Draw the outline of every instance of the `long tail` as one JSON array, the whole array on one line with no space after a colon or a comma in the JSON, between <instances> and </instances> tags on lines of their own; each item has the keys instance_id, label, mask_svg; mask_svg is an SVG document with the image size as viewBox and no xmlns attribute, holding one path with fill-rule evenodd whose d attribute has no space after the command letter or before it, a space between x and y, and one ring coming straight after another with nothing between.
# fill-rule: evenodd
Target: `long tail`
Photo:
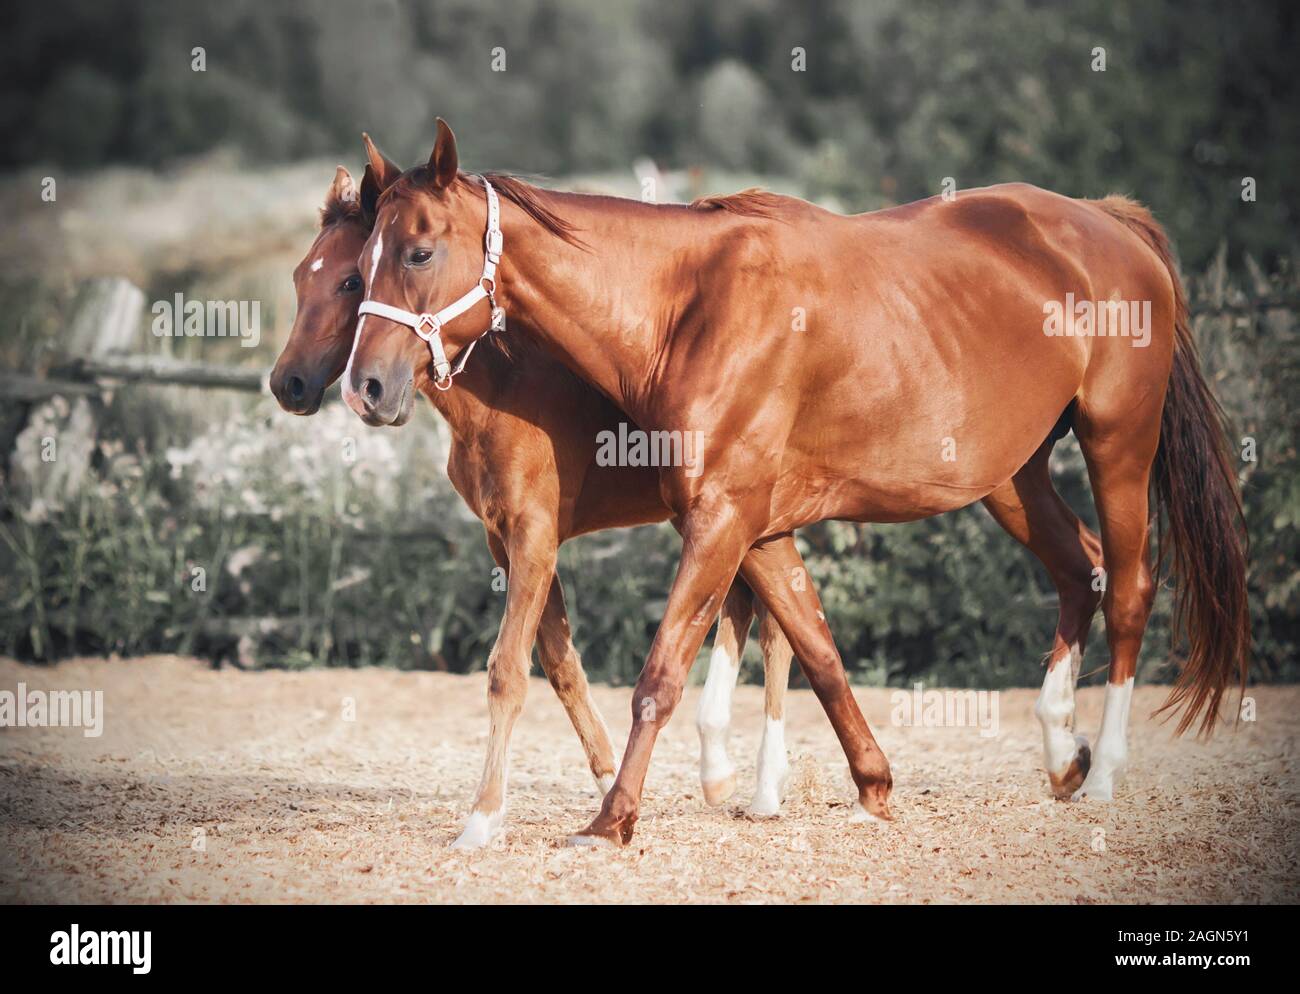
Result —
<instances>
[{"instance_id":1,"label":"long tail","mask_svg":"<svg viewBox=\"0 0 1300 994\"><path fill-rule=\"evenodd\" d=\"M1157 713L1185 706L1176 730L1182 735L1202 714L1200 732L1207 735L1215 726L1223 694L1236 683L1244 690L1249 668L1250 618L1246 593L1247 543L1241 499L1227 437L1225 415L1202 374L1184 289L1176 270L1166 234L1148 210L1125 197L1110 196L1096 204L1142 237L1168 268L1175 292L1175 354L1162 414L1161 435L1152 472L1156 503L1168 525L1159 530L1157 571L1170 564L1176 577L1174 617L1174 644L1186 643L1189 652L1169 696Z\"/></svg>"}]
</instances>

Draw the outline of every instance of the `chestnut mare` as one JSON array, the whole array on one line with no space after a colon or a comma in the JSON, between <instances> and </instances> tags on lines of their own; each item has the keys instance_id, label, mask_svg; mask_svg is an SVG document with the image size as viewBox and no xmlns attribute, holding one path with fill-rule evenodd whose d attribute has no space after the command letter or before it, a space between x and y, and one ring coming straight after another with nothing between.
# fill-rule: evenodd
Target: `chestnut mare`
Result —
<instances>
[{"instance_id":1,"label":"chestnut mare","mask_svg":"<svg viewBox=\"0 0 1300 994\"><path fill-rule=\"evenodd\" d=\"M667 520L671 513L659 498L657 469L594 465L596 433L627 419L607 401L548 356L528 349L525 362L514 358L504 342L488 341L452 394L428 388L430 398L453 432L448 471L454 486L484 523L492 556L508 571L509 589L505 617L489 662L490 741L483 779L457 848L485 845L500 829L504 812L508 747L512 726L523 705L534 640L543 668L573 723L601 791L612 783L615 766L609 734L590 697L578 653L571 640L562 587L554 571L558 544L574 536L599 529ZM325 388L342 373L354 340L361 284L356 261L371 228L362 198L372 203L380 182L391 182L401 172L369 145L380 179L369 170L360 192L340 165L321 212L321 231L294 272L298 308L290 337L270 376L270 388L286 411L307 416L318 411ZM735 583L724 604L699 713L702 789L707 804L723 804L735 790L734 768L726 752L731 699L745 643L757 608L767 687L765 723L750 814L765 816L778 814L788 769L782 713L792 652L781 630L741 581ZM782 569L803 569L791 542ZM804 609L816 611L815 598Z\"/></svg>"},{"instance_id":2,"label":"chestnut mare","mask_svg":"<svg viewBox=\"0 0 1300 994\"><path fill-rule=\"evenodd\" d=\"M298 307L294 327L270 377L271 389L285 410L306 416L317 412L325 390L342 372L352 346L357 321L356 302L362 286L356 259L372 227L352 178L340 165L321 211L321 231L294 273ZM740 582L725 599L697 718L701 747L701 783L706 803L720 805L735 791L734 768L725 750L739 659L757 606L760 610L760 640L765 662L765 723L757 765L757 782L748 812L759 817L778 813L788 771L783 717L791 650L780 628ZM532 424L544 422L566 451L590 446L592 426L581 424L567 404L522 420L482 404L476 391L454 405L443 391L428 390L433 404L453 425L451 463L455 479L474 481L474 495L499 489L506 500L488 533L492 549L507 549L511 543L502 537L523 513L512 504L527 492L520 482L552 478L562 468L544 447L535 446ZM1043 458L1033 462L1008 485L983 500L996 519L1044 562L1057 585L1061 612L1053 656L1081 649L1099 597L1083 579L1100 559L1100 541L1068 511L1052 489ZM578 655L570 640L562 592L556 577L553 599L543 611L538 628L542 662L579 734L598 784L612 780L613 762L604 725L589 700ZM545 354L509 374L518 378L525 399L557 377L580 395L594 392ZM588 466L588 473L616 475L610 488L585 491L599 498L630 487L658 487L650 471ZM484 841L500 820L499 809L472 820L476 831L458 841L464 847ZM1031 535L1024 501L1041 506L1047 526ZM366 141L384 182L390 182L397 169ZM1053 783L1057 794L1068 796L1083 779L1076 767L1075 778ZM371 200L379 187L371 170L366 181ZM562 482L545 492L572 492L575 484ZM464 440L473 436L488 443L471 449ZM652 499L652 510L662 518L668 510ZM492 756L504 756L504 745L489 750ZM502 349L499 361L514 361Z\"/></svg>"},{"instance_id":3,"label":"chestnut mare","mask_svg":"<svg viewBox=\"0 0 1300 994\"><path fill-rule=\"evenodd\" d=\"M631 735L615 783L577 844L629 842L654 742L671 715L711 618L738 570L783 625L849 756L863 812L884 812L891 783L887 767L849 708L821 684L836 658L806 655L805 633L783 616L798 600L762 570L795 528L825 519L888 522L929 517L995 494L1022 512L1028 533L1066 528L1067 513L1050 499L1029 500L1016 486L1017 475L1043 463L1056 436L1073 429L1084 454L1101 527L1110 665L1100 734L1091 756L1069 737L1077 652L1054 653L1037 706L1055 784L1085 776L1072 796L1106 799L1126 761L1127 719L1140 646L1156 587L1148 559L1149 487L1169 522L1160 539L1178 575L1176 614L1190 651L1165 707L1185 705L1180 732L1203 713L1202 730L1212 729L1225 689L1246 676L1249 629L1240 502L1219 409L1200 371L1183 294L1163 231L1143 207L1122 197L1078 201L1020 183L979 189L860 216L841 217L794 198L752 192L681 207L544 191L520 184L500 205L504 245L492 288L512 327L539 343L648 430L707 430L704 472L660 469L660 490L685 541L668 605L633 696ZM460 174L455 139L442 120L428 164L404 174L384 192L361 262L367 301L420 314L448 307L481 278L488 215L484 181ZM343 382L344 399L371 425L398 421L411 386L428 382L430 348L404 323L373 315L359 329ZM437 330L448 356L456 360L487 324L487 306L475 305ZM1094 561L1074 525L1076 568ZM1103 324L1074 302L1121 313Z\"/></svg>"}]
</instances>

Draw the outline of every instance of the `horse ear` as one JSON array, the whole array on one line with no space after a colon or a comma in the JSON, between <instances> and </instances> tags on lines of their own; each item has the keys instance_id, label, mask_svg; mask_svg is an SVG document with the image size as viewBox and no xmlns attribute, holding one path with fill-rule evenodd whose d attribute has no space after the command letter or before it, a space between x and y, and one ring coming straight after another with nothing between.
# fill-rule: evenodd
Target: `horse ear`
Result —
<instances>
[{"instance_id":1,"label":"horse ear","mask_svg":"<svg viewBox=\"0 0 1300 994\"><path fill-rule=\"evenodd\" d=\"M321 229L355 213L359 210L359 193L348 170L339 165L319 213Z\"/></svg>"},{"instance_id":2,"label":"horse ear","mask_svg":"<svg viewBox=\"0 0 1300 994\"><path fill-rule=\"evenodd\" d=\"M401 169L381 153L368 134L363 133L362 137L366 152L369 165L369 169L373 170L374 179L380 193L398 179L401 174Z\"/></svg>"},{"instance_id":3,"label":"horse ear","mask_svg":"<svg viewBox=\"0 0 1300 994\"><path fill-rule=\"evenodd\" d=\"M330 188L326 196L326 207L343 207L358 203L358 192L351 175L344 166L339 165Z\"/></svg>"},{"instance_id":4,"label":"horse ear","mask_svg":"<svg viewBox=\"0 0 1300 994\"><path fill-rule=\"evenodd\" d=\"M435 189L444 189L454 181L458 172L458 155L455 136L445 121L440 116L437 120L437 134L436 141L428 162L428 169Z\"/></svg>"},{"instance_id":5,"label":"horse ear","mask_svg":"<svg viewBox=\"0 0 1300 994\"><path fill-rule=\"evenodd\" d=\"M359 199L362 215L367 224L373 226L377 211L377 201L382 191L371 167L368 163L365 168L360 188Z\"/></svg>"}]
</instances>

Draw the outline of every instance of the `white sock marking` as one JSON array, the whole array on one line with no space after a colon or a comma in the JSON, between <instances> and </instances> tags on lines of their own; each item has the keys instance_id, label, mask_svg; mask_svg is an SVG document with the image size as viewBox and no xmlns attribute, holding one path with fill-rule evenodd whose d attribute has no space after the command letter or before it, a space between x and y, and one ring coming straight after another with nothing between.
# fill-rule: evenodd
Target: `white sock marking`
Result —
<instances>
[{"instance_id":1,"label":"white sock marking","mask_svg":"<svg viewBox=\"0 0 1300 994\"><path fill-rule=\"evenodd\" d=\"M874 815L863 807L859 799L856 803L849 820L855 823L869 823L886 824L885 820Z\"/></svg>"},{"instance_id":2,"label":"white sock marking","mask_svg":"<svg viewBox=\"0 0 1300 994\"><path fill-rule=\"evenodd\" d=\"M1127 763L1127 734L1134 678L1130 678L1119 686L1107 682L1101 727L1093 754L1091 767L1083 784L1074 795L1075 800L1086 798L1107 801L1112 800L1115 779L1124 769Z\"/></svg>"},{"instance_id":3,"label":"white sock marking","mask_svg":"<svg viewBox=\"0 0 1300 994\"><path fill-rule=\"evenodd\" d=\"M767 717L757 762L757 772L755 793L749 808L749 814L759 816L772 816L778 814L784 795L789 772L789 767L784 736L784 720Z\"/></svg>"},{"instance_id":4,"label":"white sock marking","mask_svg":"<svg viewBox=\"0 0 1300 994\"><path fill-rule=\"evenodd\" d=\"M738 661L725 647L715 644L710 658L708 671L697 713L697 725L701 742L701 782L707 784L719 782L734 774L734 768L727 754L726 743L731 717L731 701L739 670Z\"/></svg>"},{"instance_id":5,"label":"white sock marking","mask_svg":"<svg viewBox=\"0 0 1300 994\"><path fill-rule=\"evenodd\" d=\"M1055 776L1063 776L1074 758L1078 747L1071 728L1075 707L1074 694L1076 677L1081 660L1081 653L1078 644L1071 644L1068 655L1057 660L1047 672L1035 706L1035 714L1040 722L1043 732L1046 769Z\"/></svg>"},{"instance_id":6,"label":"white sock marking","mask_svg":"<svg viewBox=\"0 0 1300 994\"><path fill-rule=\"evenodd\" d=\"M566 841L566 845L570 847L581 848L615 848L615 843L608 839L599 836L577 835L570 835Z\"/></svg>"},{"instance_id":7,"label":"white sock marking","mask_svg":"<svg viewBox=\"0 0 1300 994\"><path fill-rule=\"evenodd\" d=\"M499 810L490 814L474 810L467 819L461 834L450 846L455 849L474 849L481 848L489 844L499 832L503 824L504 810Z\"/></svg>"}]
</instances>

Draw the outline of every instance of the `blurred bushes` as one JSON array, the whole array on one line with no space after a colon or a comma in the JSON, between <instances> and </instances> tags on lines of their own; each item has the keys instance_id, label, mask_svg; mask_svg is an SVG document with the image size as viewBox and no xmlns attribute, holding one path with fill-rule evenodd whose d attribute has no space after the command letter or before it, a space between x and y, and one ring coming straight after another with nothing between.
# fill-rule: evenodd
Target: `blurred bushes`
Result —
<instances>
[{"instance_id":1,"label":"blurred bushes","mask_svg":"<svg viewBox=\"0 0 1300 994\"><path fill-rule=\"evenodd\" d=\"M1161 3L885 0L658 2L654 0L417 0L165 2L161 0L50 0L18 9L0 37L0 168L38 163L77 168L119 161L161 166L176 158L231 144L262 161L338 153L355 161L362 129L404 163L426 157L439 113L456 127L467 165L559 174L620 170L646 154L666 169L717 166L794 176L817 196L833 196L851 211L932 195L949 175L962 189L1007 180L1025 180L1073 196L1134 193L1164 219L1189 266L1203 268L1224 236L1235 254L1250 251L1269 268L1295 246L1300 130L1294 62L1299 14L1290 3L1228 5L1212 0ZM1240 184L1247 175L1257 180L1258 202L1243 204ZM206 48L207 72L189 68L195 45ZM1093 71L1097 48L1105 51L1105 72Z\"/></svg>"},{"instance_id":2,"label":"blurred bushes","mask_svg":"<svg viewBox=\"0 0 1300 994\"><path fill-rule=\"evenodd\" d=\"M858 211L933 194L949 175L963 188L1015 178L1080 197L1127 192L1149 204L1173 235L1188 273L1207 368L1233 422L1233 444L1253 438L1259 459L1240 463L1252 540L1251 594L1260 677L1300 678L1300 485L1294 405L1300 389L1293 313L1233 314L1214 310L1269 294L1294 293L1300 141L1294 61L1297 13L1290 5L1158 4L813 0L807 3L620 0L416 0L171 2L53 0L15 12L0 37L0 168L39 165L86 171L113 162L160 168L227 146L260 163L337 153L355 167L363 128L405 163L427 156L435 114L453 122L466 166L623 176L642 155L675 172L699 166L768 174L787 188ZM5 490L0 515L0 652L44 659L71 652L194 651L255 665L382 663L463 671L483 667L503 606L480 529L448 486L430 414L402 433L366 432L338 405L309 420L288 418L265 401L252 414L224 397L167 409L177 395L131 388L111 400L87 484L65 505L31 509ZM178 289L264 299L264 320L283 330L280 294L321 185L285 169L239 172L190 169L59 181L62 212L39 228L20 200L32 187L16 178L6 200L23 220L3 240L11 260L48 257L21 245L35 231L56 251L30 278L0 279L0 310L16 316L0 332L0 362L41 369L75 280L97 266L128 275L161 299ZM1042 568L977 507L899 527L817 524L798 538L854 680L898 684L915 679L986 686L1036 683L1055 622L1055 596ZM586 537L563 548L560 561L577 639L592 677L630 683L642 664L670 585L680 543L667 526ZM1068 437L1053 457L1057 488L1095 526L1081 455ZM1161 593L1144 648L1141 679L1168 675L1168 591ZM1097 617L1084 670L1105 663L1104 623ZM191 71L192 47L206 48L207 72ZM1258 201L1240 199L1244 176L1257 180ZM1106 72L1093 72L1094 48L1105 48ZM795 48L803 49L806 72L791 71ZM357 443L354 462L340 455L346 438ZM760 673L752 644L745 675Z\"/></svg>"},{"instance_id":3,"label":"blurred bushes","mask_svg":"<svg viewBox=\"0 0 1300 994\"><path fill-rule=\"evenodd\" d=\"M64 507L23 507L10 502L0 517L0 652L39 659L75 652L196 652L249 665L364 664L470 671L484 666L505 603L478 525L446 481L443 434L436 416L424 410L414 425L400 432L366 430L337 402L310 419L290 418L264 398L252 412L206 424L191 411L180 422L159 418L155 395L134 389L119 393L109 410L90 479ZM861 683L901 685L914 680L984 687L1035 684L1056 623L1055 593L1041 566L978 507L907 525L869 526L829 521L803 530L798 539L852 677ZM1300 383L1294 312L1218 313L1247 299L1220 262L1191 283L1205 368L1228 409L1234 447L1253 439L1258 461L1240 463L1252 548L1250 594L1255 626L1255 674L1264 679L1300 678L1300 464L1293 404ZM592 678L630 684L639 670L662 612L681 543L665 525L585 537L563 547L559 561L577 642ZM1053 453L1057 489L1086 521L1096 526L1081 454L1070 436ZM1140 680L1161 680L1170 676L1168 589L1161 592L1143 650ZM1097 614L1084 672L1105 664L1104 620ZM1295 293L1293 282L1256 275L1251 297ZM760 658L751 640L744 675L761 680ZM203 590L195 590L196 567L204 572Z\"/></svg>"}]
</instances>

